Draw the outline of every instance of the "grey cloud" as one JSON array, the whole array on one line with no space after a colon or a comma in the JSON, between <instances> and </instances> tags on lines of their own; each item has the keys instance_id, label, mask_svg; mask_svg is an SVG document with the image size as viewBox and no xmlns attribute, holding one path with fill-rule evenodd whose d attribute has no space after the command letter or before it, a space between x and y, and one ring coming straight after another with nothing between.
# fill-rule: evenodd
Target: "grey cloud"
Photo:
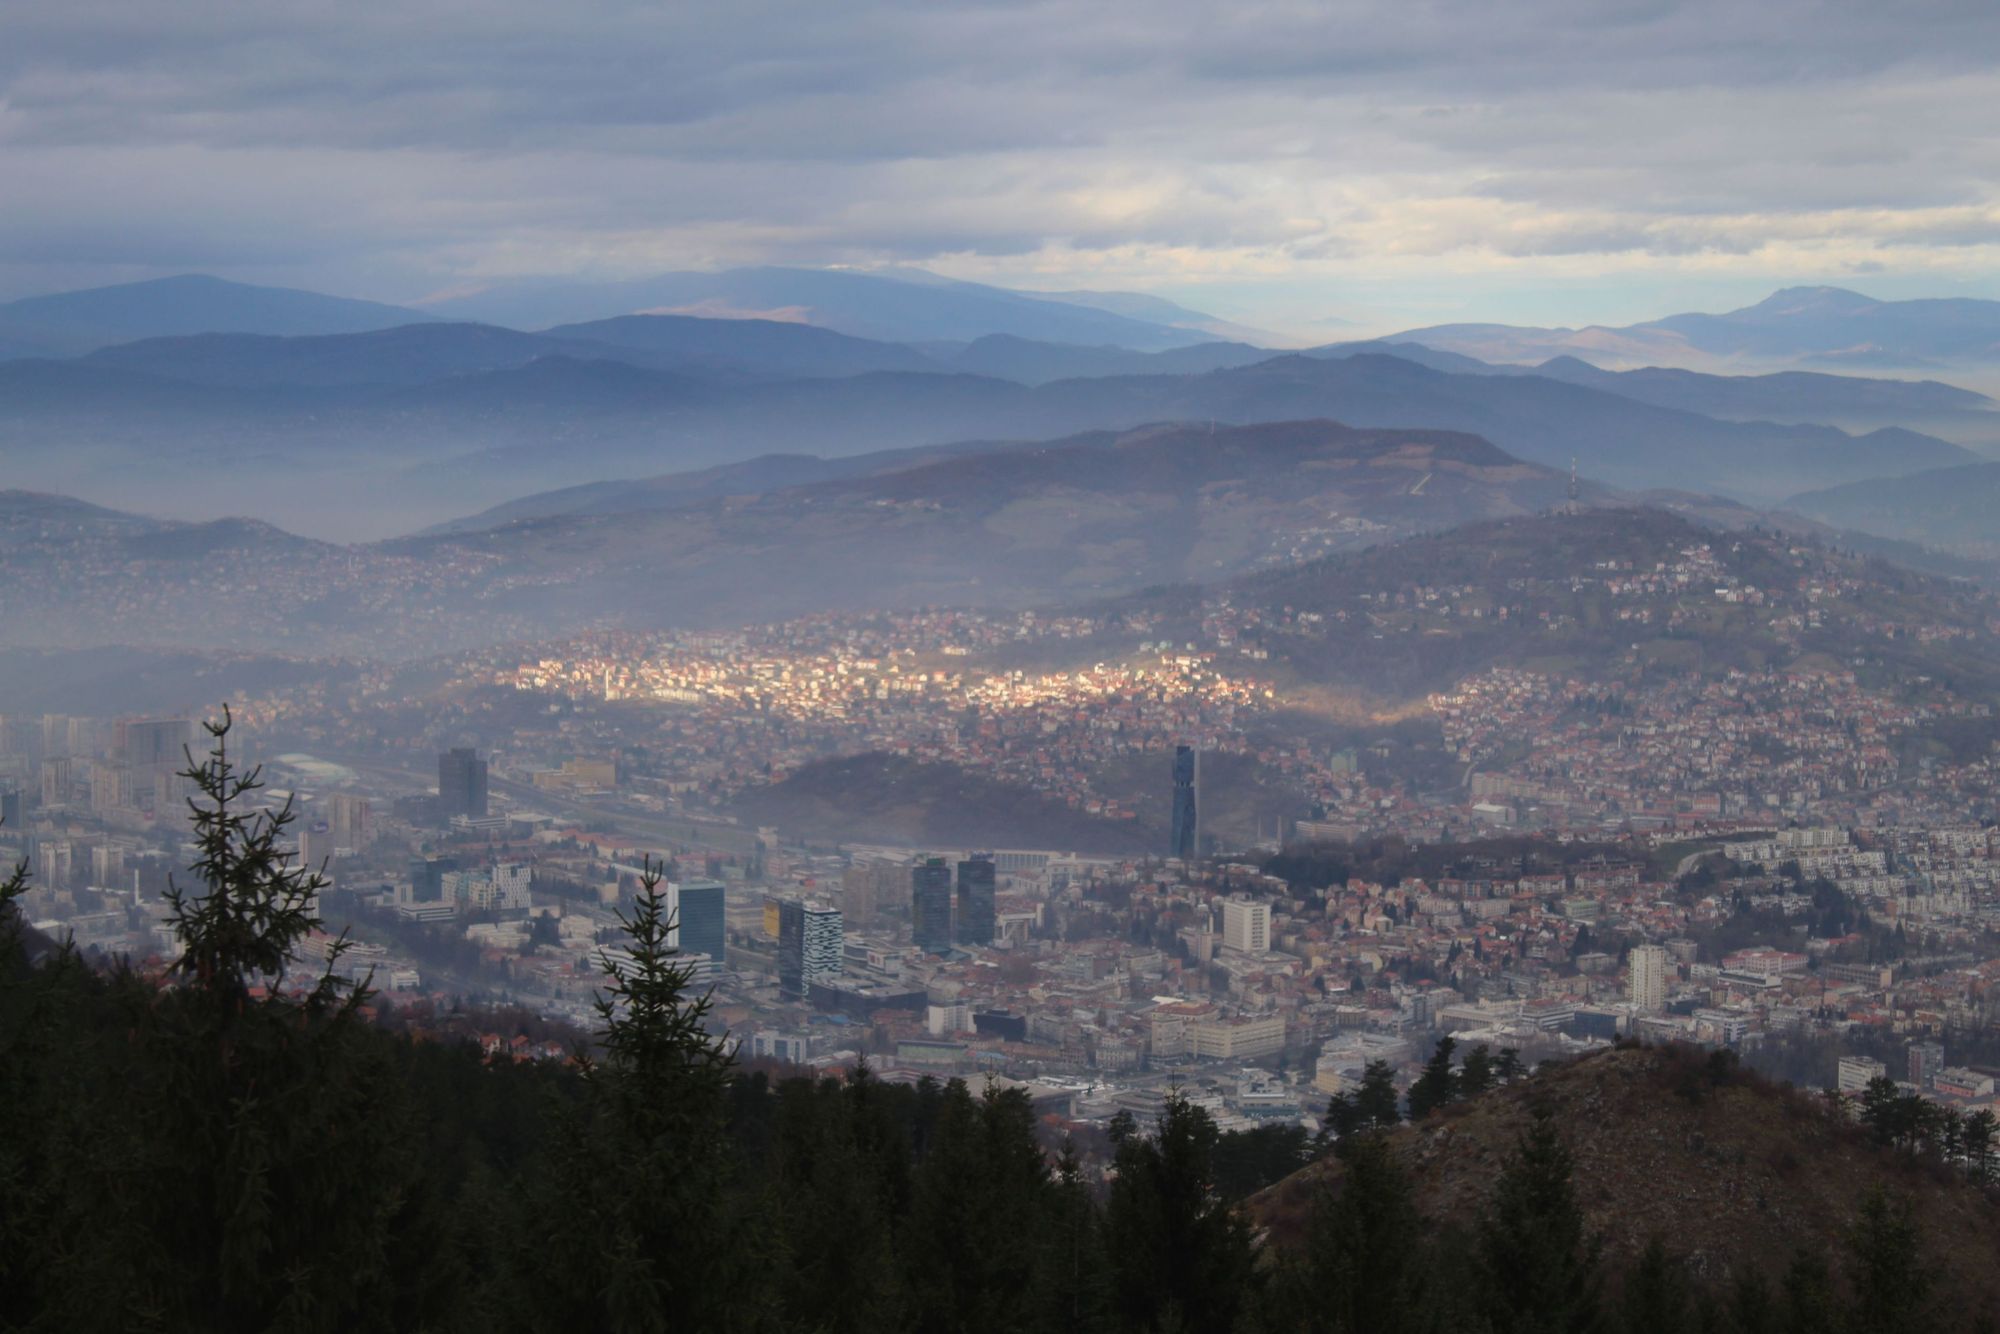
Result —
<instances>
[{"instance_id":1,"label":"grey cloud","mask_svg":"<svg viewBox=\"0 0 2000 1334\"><path fill-rule=\"evenodd\" d=\"M178 268L243 263L428 275L768 260L863 263L1149 247L1262 255L1271 262L1365 262L1371 248L1509 256L1752 254L1771 218L1976 209L1992 200L2000 150L1966 99L1999 92L2000 6L1948 0L1886 6L1851 0L1520 0L1516 3L1103 0L1099 3L680 3L362 0L347 4L0 0L0 180L31 182L0 216L0 267L46 255ZM1855 243L1987 245L1991 228L1963 218L1870 222ZM1812 221L1767 236L1813 235Z\"/></svg>"}]
</instances>

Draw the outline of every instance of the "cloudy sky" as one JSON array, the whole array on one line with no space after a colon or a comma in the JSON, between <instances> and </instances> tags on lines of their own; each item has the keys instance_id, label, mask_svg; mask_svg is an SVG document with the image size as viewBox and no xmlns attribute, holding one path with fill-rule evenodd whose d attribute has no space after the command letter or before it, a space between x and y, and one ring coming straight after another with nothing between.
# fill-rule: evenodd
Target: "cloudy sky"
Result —
<instances>
[{"instance_id":1,"label":"cloudy sky","mask_svg":"<svg viewBox=\"0 0 2000 1334\"><path fill-rule=\"evenodd\" d=\"M2000 7L1990 0L1674 3L1669 0L979 3L542 0L0 1L0 296L193 269L403 302L520 274L616 276L746 263L916 265L957 276L1024 286L1141 288L1291 332L1475 318L1577 324L1743 304L1782 284L1831 281L1882 296L2000 294Z\"/></svg>"}]
</instances>

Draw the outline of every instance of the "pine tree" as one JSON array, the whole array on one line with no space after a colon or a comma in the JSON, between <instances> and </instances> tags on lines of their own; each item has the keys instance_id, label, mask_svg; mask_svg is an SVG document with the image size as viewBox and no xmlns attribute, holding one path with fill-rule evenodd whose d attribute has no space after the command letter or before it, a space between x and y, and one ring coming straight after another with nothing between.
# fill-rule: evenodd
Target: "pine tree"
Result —
<instances>
[{"instance_id":1,"label":"pine tree","mask_svg":"<svg viewBox=\"0 0 2000 1334\"><path fill-rule=\"evenodd\" d=\"M1324 1153L1340 1140L1354 1133L1360 1125L1360 1116L1353 1094L1341 1090L1330 1097L1320 1133L1315 1142L1315 1154Z\"/></svg>"},{"instance_id":2,"label":"pine tree","mask_svg":"<svg viewBox=\"0 0 2000 1334\"><path fill-rule=\"evenodd\" d=\"M662 871L647 861L631 914L622 918L627 957L601 956L607 982L598 1000L600 1061L584 1061L588 1097L558 1125L550 1169L541 1183L527 1257L536 1271L522 1282L528 1324L568 1321L607 1331L655 1331L689 1323L707 1330L753 1325L759 1314L755 1302L732 1290L734 1267L755 1244L743 1235L747 1220L728 1206L723 1141L723 1100L731 1063L719 1040L704 1029L710 998L692 993L693 971L668 943L675 927L661 885Z\"/></svg>"},{"instance_id":3,"label":"pine tree","mask_svg":"<svg viewBox=\"0 0 2000 1334\"><path fill-rule=\"evenodd\" d=\"M1825 1258L1816 1253L1802 1249L1795 1254L1786 1271L1782 1281L1783 1311L1778 1327L1786 1334L1825 1334L1840 1327L1841 1310Z\"/></svg>"},{"instance_id":4,"label":"pine tree","mask_svg":"<svg viewBox=\"0 0 2000 1334\"><path fill-rule=\"evenodd\" d=\"M1355 1094L1354 1105L1358 1125L1363 1128L1395 1126L1401 1119L1394 1081L1394 1071L1387 1061L1375 1060L1365 1064L1362 1080Z\"/></svg>"},{"instance_id":5,"label":"pine tree","mask_svg":"<svg viewBox=\"0 0 2000 1334\"><path fill-rule=\"evenodd\" d=\"M1035 1286L1037 1316L1034 1327L1049 1334L1094 1334L1108 1327L1107 1268L1099 1219L1073 1143L1065 1139L1056 1163L1056 1182L1050 1221Z\"/></svg>"},{"instance_id":6,"label":"pine tree","mask_svg":"<svg viewBox=\"0 0 2000 1334\"><path fill-rule=\"evenodd\" d=\"M903 1327L904 1290L891 1221L898 1215L888 1198L893 1190L865 1150L856 1122L865 1113L872 1090L857 1100L853 1086L831 1079L789 1080L780 1085L770 1192L782 1262L769 1269L777 1288L780 1327L823 1330L831 1334L864 1334ZM864 1071L856 1071L857 1081L870 1083Z\"/></svg>"},{"instance_id":7,"label":"pine tree","mask_svg":"<svg viewBox=\"0 0 2000 1334\"><path fill-rule=\"evenodd\" d=\"M1456 1090L1452 1059L1456 1044L1454 1039L1448 1035L1439 1039L1434 1051L1417 1080L1413 1082L1408 1095L1409 1116L1412 1122L1420 1121L1432 1111L1447 1105L1453 1100Z\"/></svg>"},{"instance_id":8,"label":"pine tree","mask_svg":"<svg viewBox=\"0 0 2000 1334\"><path fill-rule=\"evenodd\" d=\"M1302 1256L1291 1281L1286 1313L1272 1325L1335 1334L1401 1334L1426 1327L1425 1281L1430 1268L1424 1224L1417 1211L1410 1182L1380 1134L1362 1134L1344 1142L1339 1152L1341 1170L1320 1178Z\"/></svg>"},{"instance_id":9,"label":"pine tree","mask_svg":"<svg viewBox=\"0 0 2000 1334\"><path fill-rule=\"evenodd\" d=\"M1623 1278L1620 1306L1622 1328L1630 1334L1689 1334L1693 1327L1691 1295L1685 1271L1680 1261L1668 1253L1662 1239L1655 1235Z\"/></svg>"},{"instance_id":10,"label":"pine tree","mask_svg":"<svg viewBox=\"0 0 2000 1334\"><path fill-rule=\"evenodd\" d=\"M1479 1229L1482 1285L1494 1334L1534 1331L1538 1334L1588 1334L1601 1328L1599 1242L1589 1235L1573 1190L1571 1158L1545 1108L1538 1109L1530 1129L1521 1136L1515 1155L1499 1177L1493 1202Z\"/></svg>"},{"instance_id":11,"label":"pine tree","mask_svg":"<svg viewBox=\"0 0 2000 1334\"><path fill-rule=\"evenodd\" d=\"M1497 1078L1493 1060L1488 1045L1481 1043L1475 1045L1466 1057L1461 1067L1458 1080L1458 1091L1461 1098L1469 1100L1481 1096L1495 1085Z\"/></svg>"},{"instance_id":12,"label":"pine tree","mask_svg":"<svg viewBox=\"0 0 2000 1334\"><path fill-rule=\"evenodd\" d=\"M1991 1180L1996 1141L1996 1127L2000 1127L2000 1120L1990 1108L1983 1108L1966 1117L1962 1132L1963 1146L1968 1168L1975 1181L1983 1183Z\"/></svg>"},{"instance_id":13,"label":"pine tree","mask_svg":"<svg viewBox=\"0 0 2000 1334\"><path fill-rule=\"evenodd\" d=\"M1016 1330L1028 1322L1041 1248L1055 1222L1056 1201L1040 1149L1035 1143L1032 1108L1023 1090L990 1088L975 1102L961 1079L944 1087L935 1135L918 1171L902 1251L906 1264L912 1323L923 1329L986 1331Z\"/></svg>"},{"instance_id":14,"label":"pine tree","mask_svg":"<svg viewBox=\"0 0 2000 1334\"><path fill-rule=\"evenodd\" d=\"M1935 1277L1923 1260L1920 1232L1910 1200L1893 1198L1879 1185L1869 1191L1846 1238L1853 1295L1847 1325L1853 1334L1902 1334L1932 1327L1931 1293Z\"/></svg>"},{"instance_id":15,"label":"pine tree","mask_svg":"<svg viewBox=\"0 0 2000 1334\"><path fill-rule=\"evenodd\" d=\"M1249 1235L1241 1219L1219 1201L1213 1188L1212 1156L1218 1133L1210 1116L1176 1091L1161 1110L1154 1137L1129 1139L1120 1149L1106 1215L1106 1243L1118 1319L1126 1330L1229 1331L1253 1289L1254 1265Z\"/></svg>"},{"instance_id":16,"label":"pine tree","mask_svg":"<svg viewBox=\"0 0 2000 1334\"><path fill-rule=\"evenodd\" d=\"M417 1174L403 1094L385 1049L361 1019L366 986L347 986L333 971L346 942L336 941L318 978L296 998L283 990L298 944L320 925L314 904L322 882L313 869L291 863L283 838L294 817L290 801L274 811L254 806L261 775L237 768L227 746L234 721L226 707L221 721L204 724L213 746L202 761L188 755L198 886L171 882L165 898L183 951L171 969L179 987L161 996L128 981L121 988L130 1015L135 1086L129 1109L143 1127L144 1189L128 1206L149 1224L155 1243L136 1257L155 1320L167 1325L222 1330L339 1328L398 1305L388 1254L429 1247L430 1229L413 1215L408 1181Z\"/></svg>"}]
</instances>

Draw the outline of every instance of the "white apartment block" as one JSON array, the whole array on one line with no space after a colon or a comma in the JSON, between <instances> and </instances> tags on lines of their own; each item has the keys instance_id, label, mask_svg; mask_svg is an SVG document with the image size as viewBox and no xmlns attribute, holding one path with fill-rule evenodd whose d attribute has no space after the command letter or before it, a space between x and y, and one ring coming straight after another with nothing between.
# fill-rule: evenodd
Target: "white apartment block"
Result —
<instances>
[{"instance_id":1,"label":"white apartment block","mask_svg":"<svg viewBox=\"0 0 2000 1334\"><path fill-rule=\"evenodd\" d=\"M1263 955L1270 951L1271 906L1266 901L1236 898L1222 900L1223 934L1223 947L1254 955Z\"/></svg>"}]
</instances>

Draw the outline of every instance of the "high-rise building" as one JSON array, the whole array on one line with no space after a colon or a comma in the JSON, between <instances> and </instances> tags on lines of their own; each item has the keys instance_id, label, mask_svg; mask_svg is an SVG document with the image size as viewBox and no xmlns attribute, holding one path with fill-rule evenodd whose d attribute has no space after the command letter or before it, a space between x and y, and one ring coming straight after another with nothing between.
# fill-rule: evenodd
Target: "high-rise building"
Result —
<instances>
[{"instance_id":1,"label":"high-rise building","mask_svg":"<svg viewBox=\"0 0 2000 1334\"><path fill-rule=\"evenodd\" d=\"M900 907L909 884L907 868L899 861L867 859L855 861L843 871L840 900L844 922L863 929L874 925L882 912Z\"/></svg>"},{"instance_id":2,"label":"high-rise building","mask_svg":"<svg viewBox=\"0 0 2000 1334\"><path fill-rule=\"evenodd\" d=\"M42 760L39 767L40 804L45 807L64 805L69 802L73 783L72 761L66 757L49 757Z\"/></svg>"},{"instance_id":3,"label":"high-rise building","mask_svg":"<svg viewBox=\"0 0 2000 1334\"><path fill-rule=\"evenodd\" d=\"M815 984L839 976L844 970L844 933L842 915L839 909L823 902L814 901L804 904L802 919L802 980L807 991Z\"/></svg>"},{"instance_id":4,"label":"high-rise building","mask_svg":"<svg viewBox=\"0 0 2000 1334\"><path fill-rule=\"evenodd\" d=\"M917 947L931 953L947 953L952 946L952 873L945 857L927 857L912 869L912 917L913 939Z\"/></svg>"},{"instance_id":5,"label":"high-rise building","mask_svg":"<svg viewBox=\"0 0 2000 1334\"><path fill-rule=\"evenodd\" d=\"M844 972L844 933L840 909L821 901L779 900L778 967L781 991L792 997L805 997L815 982L824 982Z\"/></svg>"},{"instance_id":6,"label":"high-rise building","mask_svg":"<svg viewBox=\"0 0 2000 1334\"><path fill-rule=\"evenodd\" d=\"M1662 1011L1666 1004L1669 955L1663 947L1656 945L1639 945L1629 952L1629 1000L1637 1008L1646 1012Z\"/></svg>"},{"instance_id":7,"label":"high-rise building","mask_svg":"<svg viewBox=\"0 0 2000 1334\"><path fill-rule=\"evenodd\" d=\"M1911 1043L1907 1051L1908 1066L1907 1070L1908 1082L1920 1089L1929 1089L1938 1074L1945 1067L1945 1052L1941 1043L1933 1042Z\"/></svg>"},{"instance_id":8,"label":"high-rise building","mask_svg":"<svg viewBox=\"0 0 2000 1334\"><path fill-rule=\"evenodd\" d=\"M128 765L116 762L94 762L90 769L91 808L95 811L106 812L136 805L132 768Z\"/></svg>"},{"instance_id":9,"label":"high-rise building","mask_svg":"<svg viewBox=\"0 0 2000 1334\"><path fill-rule=\"evenodd\" d=\"M802 997L805 993L805 906L797 900L786 899L775 902L778 910L777 956L780 991L787 996Z\"/></svg>"},{"instance_id":10,"label":"high-rise building","mask_svg":"<svg viewBox=\"0 0 2000 1334\"><path fill-rule=\"evenodd\" d=\"M681 882L670 882L667 887L668 907L674 926L668 942L683 954L705 954L718 968L724 964L726 943L725 906L725 887L721 882L708 879L693 879Z\"/></svg>"},{"instance_id":11,"label":"high-rise building","mask_svg":"<svg viewBox=\"0 0 2000 1334\"><path fill-rule=\"evenodd\" d=\"M990 856L976 856L957 864L957 919L954 937L959 944L983 946L992 945L996 928L996 867Z\"/></svg>"},{"instance_id":12,"label":"high-rise building","mask_svg":"<svg viewBox=\"0 0 2000 1334\"><path fill-rule=\"evenodd\" d=\"M1169 855L1191 863L1199 856L1199 837L1197 807L1198 753L1192 746L1182 745L1176 747L1173 769L1173 789L1171 815L1171 843Z\"/></svg>"},{"instance_id":13,"label":"high-rise building","mask_svg":"<svg viewBox=\"0 0 2000 1334\"><path fill-rule=\"evenodd\" d=\"M369 846L373 838L372 809L368 798L346 793L335 793L328 800L328 821L335 847L350 854L361 852Z\"/></svg>"},{"instance_id":14,"label":"high-rise building","mask_svg":"<svg viewBox=\"0 0 2000 1334\"><path fill-rule=\"evenodd\" d=\"M1269 953L1271 909L1267 901L1232 897L1222 900L1223 933L1222 941L1223 947L1253 955Z\"/></svg>"},{"instance_id":15,"label":"high-rise building","mask_svg":"<svg viewBox=\"0 0 2000 1334\"><path fill-rule=\"evenodd\" d=\"M1836 1089L1843 1094L1859 1094L1865 1092L1870 1082L1875 1079L1887 1077L1887 1069L1882 1062L1863 1056L1842 1056L1837 1063Z\"/></svg>"},{"instance_id":16,"label":"high-rise building","mask_svg":"<svg viewBox=\"0 0 2000 1334\"><path fill-rule=\"evenodd\" d=\"M500 863L493 866L490 878L491 888L487 906L494 911L513 912L531 910L532 903L533 867L526 863Z\"/></svg>"},{"instance_id":17,"label":"high-rise building","mask_svg":"<svg viewBox=\"0 0 2000 1334\"><path fill-rule=\"evenodd\" d=\"M487 762L478 758L475 751L469 748L454 748L440 755L438 762L439 815L447 819L456 815L482 820L488 816L488 781Z\"/></svg>"},{"instance_id":18,"label":"high-rise building","mask_svg":"<svg viewBox=\"0 0 2000 1334\"><path fill-rule=\"evenodd\" d=\"M334 852L330 827L323 821L309 821L298 824L298 865L316 874L331 858Z\"/></svg>"},{"instance_id":19,"label":"high-rise building","mask_svg":"<svg viewBox=\"0 0 2000 1334\"><path fill-rule=\"evenodd\" d=\"M191 726L187 719L155 719L151 720L119 720L115 726L114 749L119 759L132 766L170 764L176 767L187 767L186 747L191 743Z\"/></svg>"}]
</instances>

